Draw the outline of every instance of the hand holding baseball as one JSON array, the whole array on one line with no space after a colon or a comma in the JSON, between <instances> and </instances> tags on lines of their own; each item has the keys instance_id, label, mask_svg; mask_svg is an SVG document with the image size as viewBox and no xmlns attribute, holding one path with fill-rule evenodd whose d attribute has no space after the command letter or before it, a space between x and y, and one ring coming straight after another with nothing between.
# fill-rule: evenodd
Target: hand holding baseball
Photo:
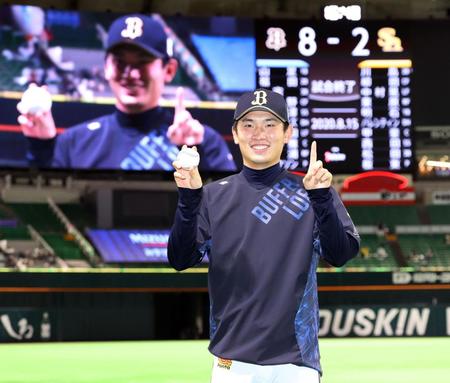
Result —
<instances>
[{"instance_id":1,"label":"hand holding baseball","mask_svg":"<svg viewBox=\"0 0 450 383\"><path fill-rule=\"evenodd\" d=\"M203 141L205 129L199 121L193 118L189 111L188 112L184 105L184 88L178 87L176 94L176 99L174 119L173 124L168 129L167 136L172 143L178 146L185 145L192 146L201 144Z\"/></svg>"},{"instance_id":2,"label":"hand holding baseball","mask_svg":"<svg viewBox=\"0 0 450 383\"><path fill-rule=\"evenodd\" d=\"M202 187L202 180L198 170L198 162L199 158L196 146L192 148L188 148L185 144L182 148L178 157L173 163L174 169L175 167L174 178L176 183L179 188L198 189ZM193 152L197 153L197 156L192 156Z\"/></svg>"},{"instance_id":3,"label":"hand holding baseball","mask_svg":"<svg viewBox=\"0 0 450 383\"><path fill-rule=\"evenodd\" d=\"M329 188L331 185L332 175L327 169L323 168L323 164L321 160L317 160L316 142L314 140L311 145L310 154L310 158L308 170L303 180L303 183L306 190L309 190L323 188Z\"/></svg>"},{"instance_id":4,"label":"hand holding baseball","mask_svg":"<svg viewBox=\"0 0 450 383\"><path fill-rule=\"evenodd\" d=\"M50 139L56 137L56 129L53 117L51 111L51 107L52 103L51 96L46 87L39 87L35 84L31 84L27 90L23 93L21 101L17 104L17 108L20 114L17 120L21 126L23 134L28 137L43 139Z\"/></svg>"}]
</instances>

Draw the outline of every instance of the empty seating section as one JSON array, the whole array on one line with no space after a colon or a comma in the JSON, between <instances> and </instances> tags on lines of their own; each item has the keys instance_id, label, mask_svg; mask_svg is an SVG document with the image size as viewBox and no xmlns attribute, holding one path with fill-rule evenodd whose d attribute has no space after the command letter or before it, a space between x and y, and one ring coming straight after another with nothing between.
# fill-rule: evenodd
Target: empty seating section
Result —
<instances>
[{"instance_id":1,"label":"empty seating section","mask_svg":"<svg viewBox=\"0 0 450 383\"><path fill-rule=\"evenodd\" d=\"M22 225L23 224L19 224L15 227L0 227L0 239L19 240L26 240L31 238L26 226Z\"/></svg>"},{"instance_id":2,"label":"empty seating section","mask_svg":"<svg viewBox=\"0 0 450 383\"><path fill-rule=\"evenodd\" d=\"M26 240L30 239L30 235L27 228L16 216L14 212L11 208L4 204L0 203L0 219L1 223L0 228L0 239L21 240Z\"/></svg>"},{"instance_id":3,"label":"empty seating section","mask_svg":"<svg viewBox=\"0 0 450 383\"><path fill-rule=\"evenodd\" d=\"M425 266L448 267L450 266L450 245L445 244L445 235L441 234L428 235L426 234L419 234L409 235L403 234L398 237L403 252L408 261L409 266Z\"/></svg>"},{"instance_id":4,"label":"empty seating section","mask_svg":"<svg viewBox=\"0 0 450 383\"><path fill-rule=\"evenodd\" d=\"M358 256L347 263L346 267L349 268L353 267L374 268L394 268L398 266L389 244L382 238L380 238L375 235L361 235L361 250Z\"/></svg>"},{"instance_id":5,"label":"empty seating section","mask_svg":"<svg viewBox=\"0 0 450 383\"><path fill-rule=\"evenodd\" d=\"M58 256L66 260L71 259L86 259L78 246L77 246L75 242L65 240L61 234L44 234L43 237L47 242L53 249Z\"/></svg>"},{"instance_id":6,"label":"empty seating section","mask_svg":"<svg viewBox=\"0 0 450 383\"><path fill-rule=\"evenodd\" d=\"M428 213L430 217L431 223L437 225L450 225L450 205L428 205L427 208Z\"/></svg>"},{"instance_id":7,"label":"empty seating section","mask_svg":"<svg viewBox=\"0 0 450 383\"><path fill-rule=\"evenodd\" d=\"M12 210L20 221L17 228L0 228L0 232L3 238L10 239L29 239L30 237L25 225L29 224L34 227L54 250L57 256L66 260L75 260L86 259L78 246L70 236L67 236L65 228L52 211L48 204L30 203L13 203L6 206ZM71 216L75 216L77 221L73 224L92 221L92 219L82 213L74 213L82 210L80 205L71 204L62 209L66 209L71 212Z\"/></svg>"},{"instance_id":8,"label":"empty seating section","mask_svg":"<svg viewBox=\"0 0 450 383\"><path fill-rule=\"evenodd\" d=\"M42 232L59 232L63 231L63 227L51 210L47 204L27 203L25 204L19 203L15 204L11 204L9 205L16 213L21 220L25 223L32 225L37 231Z\"/></svg>"},{"instance_id":9,"label":"empty seating section","mask_svg":"<svg viewBox=\"0 0 450 383\"><path fill-rule=\"evenodd\" d=\"M413 267L450 267L450 246L445 243L445 234L399 234L398 239L401 250L409 265ZM400 225L421 225L417 211L415 206L347 206L347 210L356 226L377 226L381 223L393 230ZM388 244L383 246L389 255L382 262L376 255L376 250L380 241L376 235L361 235L362 239L361 246L361 252L367 256L363 258L361 254L355 259L348 263L348 267L396 267L397 263ZM450 225L450 205L428 205L426 209L432 225Z\"/></svg>"},{"instance_id":10,"label":"empty seating section","mask_svg":"<svg viewBox=\"0 0 450 383\"><path fill-rule=\"evenodd\" d=\"M16 203L12 204L0 204L0 219L4 224L0 225L0 239L19 240L30 240L31 238L26 226L28 223L35 228L55 251L58 256L66 260L85 261L86 259L79 247L70 235L67 235L64 225L60 222L48 204L26 203ZM450 267L450 245L446 244L445 234L397 234L398 241L402 252L410 267ZM349 206L347 208L356 226L376 226L381 223L393 230L399 225L420 225L419 220L415 206ZM361 253L346 265L344 269L355 268L363 268L367 270L393 269L399 267L396 258L387 240L383 237L373 234L361 234ZM96 227L96 219L94 214L79 204L59 204L58 206L67 217L78 229L83 234L85 227ZM426 206L432 225L450 225L450 206L434 206Z\"/></svg>"},{"instance_id":11,"label":"empty seating section","mask_svg":"<svg viewBox=\"0 0 450 383\"><path fill-rule=\"evenodd\" d=\"M416 225L420 224L415 206L387 206L378 205L376 206L347 206L347 209L355 225L372 225L376 226L381 223L393 230L396 225Z\"/></svg>"}]
</instances>

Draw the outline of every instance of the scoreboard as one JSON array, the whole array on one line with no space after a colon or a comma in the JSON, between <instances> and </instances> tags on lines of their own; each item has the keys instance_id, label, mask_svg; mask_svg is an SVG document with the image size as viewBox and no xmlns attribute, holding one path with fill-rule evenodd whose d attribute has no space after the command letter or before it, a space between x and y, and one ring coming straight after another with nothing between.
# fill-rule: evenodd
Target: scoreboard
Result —
<instances>
[{"instance_id":1,"label":"scoreboard","mask_svg":"<svg viewBox=\"0 0 450 383\"><path fill-rule=\"evenodd\" d=\"M380 169L401 172L411 172L413 155L411 106L411 78L413 70L411 58L408 52L408 28L388 22L368 22L363 25L350 22L337 23L323 22L260 20L255 25L256 45L256 70L257 86L274 90L284 95L288 103L290 122L294 129L294 133L289 143L283 160L285 166L291 169L299 168L304 169L308 166L310 144L315 139L318 143L318 153L329 170L336 173L357 172Z\"/></svg>"}]
</instances>

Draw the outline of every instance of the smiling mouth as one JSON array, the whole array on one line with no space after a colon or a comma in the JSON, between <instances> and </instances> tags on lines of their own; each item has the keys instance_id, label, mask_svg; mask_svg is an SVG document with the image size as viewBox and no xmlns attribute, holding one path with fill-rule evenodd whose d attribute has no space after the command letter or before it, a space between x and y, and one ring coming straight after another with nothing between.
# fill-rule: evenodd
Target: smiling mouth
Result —
<instances>
[{"instance_id":1,"label":"smiling mouth","mask_svg":"<svg viewBox=\"0 0 450 383\"><path fill-rule=\"evenodd\" d=\"M250 146L253 151L257 153L262 153L266 151L270 146L267 144L254 144Z\"/></svg>"}]
</instances>

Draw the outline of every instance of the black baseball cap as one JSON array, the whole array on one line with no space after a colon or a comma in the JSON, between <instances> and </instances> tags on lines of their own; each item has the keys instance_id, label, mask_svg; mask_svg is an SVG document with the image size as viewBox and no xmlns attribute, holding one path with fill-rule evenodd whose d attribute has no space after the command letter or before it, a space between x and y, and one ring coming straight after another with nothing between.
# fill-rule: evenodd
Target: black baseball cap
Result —
<instances>
[{"instance_id":1,"label":"black baseball cap","mask_svg":"<svg viewBox=\"0 0 450 383\"><path fill-rule=\"evenodd\" d=\"M129 14L116 19L111 25L108 31L106 50L109 51L120 45L128 44L136 46L144 50L153 56L159 58L167 58L171 56L168 51L168 38L161 24L152 17L140 14Z\"/></svg>"},{"instance_id":2,"label":"black baseball cap","mask_svg":"<svg viewBox=\"0 0 450 383\"><path fill-rule=\"evenodd\" d=\"M251 111L258 110L268 111L284 122L288 122L288 113L287 104L283 96L273 91L265 89L256 89L256 90L244 93L239 99L234 114L234 121L240 120L243 116Z\"/></svg>"}]
</instances>

